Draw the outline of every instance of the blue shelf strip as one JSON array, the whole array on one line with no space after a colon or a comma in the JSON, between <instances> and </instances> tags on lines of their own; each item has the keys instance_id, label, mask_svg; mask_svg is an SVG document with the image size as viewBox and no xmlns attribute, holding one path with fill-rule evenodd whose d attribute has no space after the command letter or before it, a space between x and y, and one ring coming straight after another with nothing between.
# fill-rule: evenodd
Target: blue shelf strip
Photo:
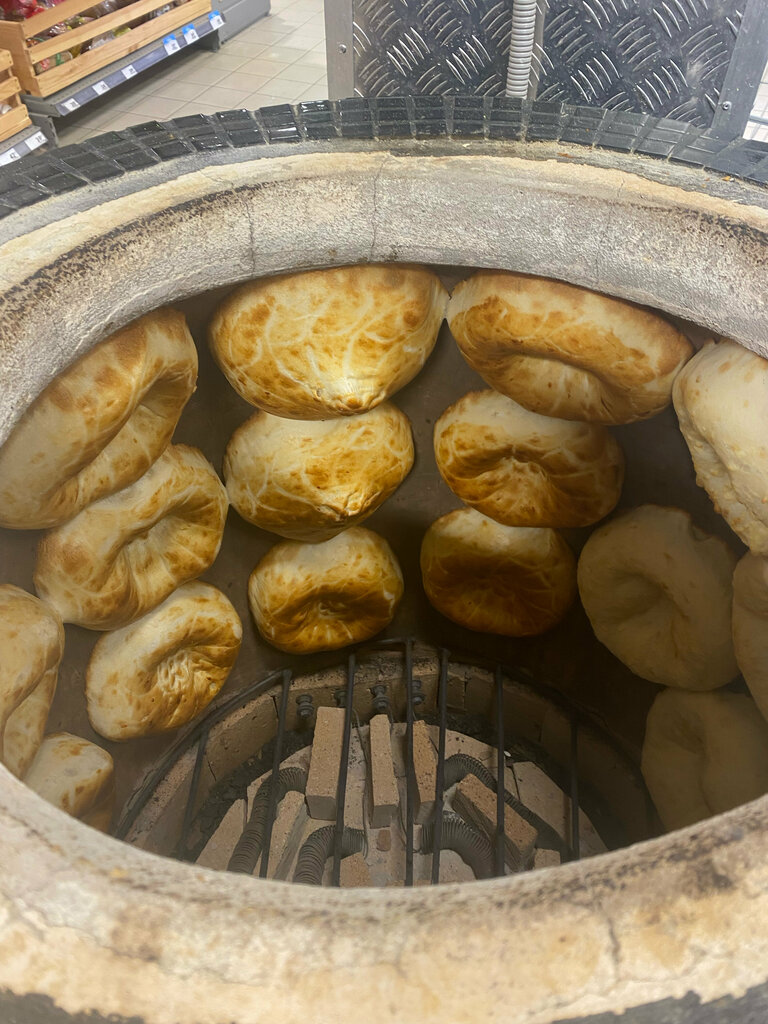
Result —
<instances>
[{"instance_id":1,"label":"blue shelf strip","mask_svg":"<svg viewBox=\"0 0 768 1024\"><path fill-rule=\"evenodd\" d=\"M12 164L47 143L46 135L40 130L28 130L11 137L0 144L0 167Z\"/></svg>"},{"instance_id":2,"label":"blue shelf strip","mask_svg":"<svg viewBox=\"0 0 768 1024\"><path fill-rule=\"evenodd\" d=\"M89 103L177 52L218 30L224 23L224 19L220 11L216 10L160 39L152 49L137 56L132 62L113 70L105 68L105 74L100 80L82 87L67 98L56 101L55 106L57 113L62 116L67 116Z\"/></svg>"}]
</instances>

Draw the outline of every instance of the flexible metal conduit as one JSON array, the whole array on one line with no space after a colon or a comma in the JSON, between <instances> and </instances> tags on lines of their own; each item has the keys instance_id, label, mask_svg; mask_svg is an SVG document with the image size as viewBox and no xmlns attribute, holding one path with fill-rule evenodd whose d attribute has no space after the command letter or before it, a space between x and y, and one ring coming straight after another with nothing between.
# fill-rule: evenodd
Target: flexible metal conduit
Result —
<instances>
[{"instance_id":1,"label":"flexible metal conduit","mask_svg":"<svg viewBox=\"0 0 768 1024\"><path fill-rule=\"evenodd\" d=\"M528 93L534 45L537 14L537 0L513 0L512 23L505 95L509 97L526 98Z\"/></svg>"},{"instance_id":2,"label":"flexible metal conduit","mask_svg":"<svg viewBox=\"0 0 768 1024\"><path fill-rule=\"evenodd\" d=\"M264 841L272 780L271 776L259 789L254 799L248 823L235 848L228 865L228 870L234 872L252 874L258 861ZM277 775L275 807L282 800L288 791L305 792L307 777L303 769L296 767L290 767L281 770Z\"/></svg>"},{"instance_id":3,"label":"flexible metal conduit","mask_svg":"<svg viewBox=\"0 0 768 1024\"><path fill-rule=\"evenodd\" d=\"M442 819L441 839L443 848L449 849L457 853L471 869L477 879L491 878L494 874L494 859L493 850L489 841L484 835L470 826L456 814L446 813ZM423 825L421 852L427 854L433 852L434 832L434 823Z\"/></svg>"},{"instance_id":4,"label":"flexible metal conduit","mask_svg":"<svg viewBox=\"0 0 768 1024\"><path fill-rule=\"evenodd\" d=\"M299 852L293 878L294 883L321 885L326 860L331 856L334 847L335 825L328 825L315 830L305 841ZM365 832L361 830L345 827L341 839L341 858L362 852L365 847Z\"/></svg>"},{"instance_id":5,"label":"flexible metal conduit","mask_svg":"<svg viewBox=\"0 0 768 1024\"><path fill-rule=\"evenodd\" d=\"M566 844L556 830L505 789L504 794L504 801L509 806L533 827L537 830L538 836L536 843L537 848L556 850L564 861L568 856ZM445 780L444 785L446 790L460 781L468 774L474 775L486 786L495 793L497 788L496 780L482 762L466 754L454 754L445 761Z\"/></svg>"}]
</instances>

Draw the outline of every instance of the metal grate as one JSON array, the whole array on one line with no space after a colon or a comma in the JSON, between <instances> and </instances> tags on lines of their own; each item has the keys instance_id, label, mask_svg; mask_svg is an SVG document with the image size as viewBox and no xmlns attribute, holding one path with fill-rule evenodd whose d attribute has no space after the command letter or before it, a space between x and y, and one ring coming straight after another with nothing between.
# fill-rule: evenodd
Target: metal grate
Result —
<instances>
[{"instance_id":1,"label":"metal grate","mask_svg":"<svg viewBox=\"0 0 768 1024\"><path fill-rule=\"evenodd\" d=\"M765 61L768 30L765 0L677 0L655 3L634 0L538 0L538 29L532 57L537 100L585 105L675 119L703 128L728 125L736 114L744 123ZM512 0L334 0L350 23L354 94L367 97L470 94L496 96L504 94L512 21ZM339 47L329 46L329 75L333 83Z\"/></svg>"},{"instance_id":2,"label":"metal grate","mask_svg":"<svg viewBox=\"0 0 768 1024\"><path fill-rule=\"evenodd\" d=\"M526 673L509 666L483 664L480 659L459 657L446 649L435 650L420 644L418 650L439 665L435 701L438 732L434 821L432 833L431 883L439 881L441 854L444 848L446 772L446 738L448 731L448 685L450 665L493 670L492 724L495 753L496 824L492 840L494 875L505 874L505 813L507 802L545 830L549 827L533 812L519 804L506 791L505 681L530 689L565 712L570 727L570 757L562 787L571 798L569 842L563 844L564 859L580 858L579 815L582 799L578 770L579 734L588 717L559 692L528 678ZM263 782L269 791L259 875L267 878L271 836L278 809L278 777L284 757L290 693L294 692L300 721L313 712L312 700L302 690L301 681L288 669L276 671L225 701L182 736L130 800L115 834L124 839L166 774L183 755L196 746L195 760L177 849L184 850L193 821L198 800L201 772L211 729L236 710L280 684L279 705L270 776ZM420 680L414 678L414 638L394 638L349 651L345 661L346 686L335 694L337 705L344 708L343 740L336 798L337 817L333 827L332 884L339 886L345 829L344 815L355 693L360 665L365 657L384 652L401 652L402 676L406 698L405 719L405 886L414 885L414 826L417 808L417 780L414 759L414 727L423 699ZM610 736L589 720L588 724L624 761L642 790L646 792L638 769ZM389 701L381 685L370 687L372 714L388 708ZM647 800L649 833L653 828L651 805Z\"/></svg>"}]
</instances>

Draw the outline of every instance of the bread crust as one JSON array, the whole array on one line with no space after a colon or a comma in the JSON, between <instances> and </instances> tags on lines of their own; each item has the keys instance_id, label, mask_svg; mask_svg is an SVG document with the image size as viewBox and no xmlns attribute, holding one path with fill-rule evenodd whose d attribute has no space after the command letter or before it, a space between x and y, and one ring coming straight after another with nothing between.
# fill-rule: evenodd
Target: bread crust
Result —
<instances>
[{"instance_id":1,"label":"bread crust","mask_svg":"<svg viewBox=\"0 0 768 1024\"><path fill-rule=\"evenodd\" d=\"M65 731L45 736L23 781L39 795L61 810L102 831L108 831L113 813L115 796L113 759L108 752L94 743Z\"/></svg>"},{"instance_id":2,"label":"bread crust","mask_svg":"<svg viewBox=\"0 0 768 1024\"><path fill-rule=\"evenodd\" d=\"M576 597L575 558L564 539L551 528L522 528L502 526L471 508L451 512L435 521L426 532L421 546L421 567L423 583L429 601L437 610L457 624L476 631L511 636L533 636L547 631L561 621Z\"/></svg>"},{"instance_id":3,"label":"bread crust","mask_svg":"<svg viewBox=\"0 0 768 1024\"><path fill-rule=\"evenodd\" d=\"M725 691L697 693L666 689L656 698L648 716L641 760L641 768L649 791L664 826L669 830L685 827L715 814L721 813L768 793L768 726L750 697Z\"/></svg>"},{"instance_id":4,"label":"bread crust","mask_svg":"<svg viewBox=\"0 0 768 1024\"><path fill-rule=\"evenodd\" d=\"M91 505L71 521L45 534L39 543L34 580L39 595L60 613L64 621L99 630L117 629L142 616L166 598L177 586L203 573L215 559L221 543L228 506L226 490L202 452L188 445L170 445L144 476L124 490Z\"/></svg>"},{"instance_id":5,"label":"bread crust","mask_svg":"<svg viewBox=\"0 0 768 1024\"><path fill-rule=\"evenodd\" d=\"M434 428L434 449L437 466L445 482L462 501L500 523L508 526L565 528L590 525L605 517L619 501L624 474L624 455L618 443L605 427L542 416L491 390L468 393L441 415Z\"/></svg>"},{"instance_id":6,"label":"bread crust","mask_svg":"<svg viewBox=\"0 0 768 1024\"><path fill-rule=\"evenodd\" d=\"M165 307L146 315L110 337L61 373L29 407L0 451L0 526L21 529L49 528L69 520L88 505L137 481L167 446L186 403L194 391L198 367L197 352L182 313Z\"/></svg>"},{"instance_id":7,"label":"bread crust","mask_svg":"<svg viewBox=\"0 0 768 1024\"><path fill-rule=\"evenodd\" d=\"M290 539L315 542L329 539L343 530L366 519L395 491L410 471L414 460L414 448L409 419L391 403L386 403L358 416L318 421L296 421L258 411L235 431L226 448L223 473L230 501L241 517L261 528Z\"/></svg>"},{"instance_id":8,"label":"bread crust","mask_svg":"<svg viewBox=\"0 0 768 1024\"><path fill-rule=\"evenodd\" d=\"M418 373L433 349L449 298L436 274L416 266L365 264L356 266L292 273L250 282L233 292L215 312L208 335L213 356L238 394L252 404L274 415L299 419L317 419L358 414L376 406L400 389Z\"/></svg>"},{"instance_id":9,"label":"bread crust","mask_svg":"<svg viewBox=\"0 0 768 1024\"><path fill-rule=\"evenodd\" d=\"M719 513L750 550L759 555L768 555L768 441L766 437L766 412L768 408L768 361L731 341L707 344L686 366L675 382L673 399L681 430L692 456L698 484L706 490Z\"/></svg>"},{"instance_id":10,"label":"bread crust","mask_svg":"<svg viewBox=\"0 0 768 1024\"><path fill-rule=\"evenodd\" d=\"M449 326L465 359L491 387L537 413L567 419L616 425L648 418L663 410L670 402L673 380L694 351L690 342L674 327L657 314L627 302L558 281L503 271L481 271L455 287L447 312Z\"/></svg>"},{"instance_id":11,"label":"bread crust","mask_svg":"<svg viewBox=\"0 0 768 1024\"><path fill-rule=\"evenodd\" d=\"M25 591L10 584L1 584L0 589L0 759L13 774L22 778L33 760L43 738L46 721L56 689L59 667L64 651L65 636L62 622L56 611Z\"/></svg>"},{"instance_id":12,"label":"bread crust","mask_svg":"<svg viewBox=\"0 0 768 1024\"><path fill-rule=\"evenodd\" d=\"M177 729L201 713L221 690L236 660L242 640L242 624L231 602L215 587L198 580L183 585L158 606L136 622L101 637L94 647L86 674L86 695L89 718L94 729L109 740L121 741Z\"/></svg>"},{"instance_id":13,"label":"bread crust","mask_svg":"<svg viewBox=\"0 0 768 1024\"><path fill-rule=\"evenodd\" d=\"M389 545L382 537L363 527L353 527L321 545L285 541L273 547L254 569L249 580L248 594L250 607L260 634L271 644L281 650L301 654L336 649L371 638L391 622L403 593L403 580L400 567Z\"/></svg>"},{"instance_id":14,"label":"bread crust","mask_svg":"<svg viewBox=\"0 0 768 1024\"><path fill-rule=\"evenodd\" d=\"M733 575L733 637L735 656L739 668L760 712L768 721L768 559L748 553L739 562Z\"/></svg>"},{"instance_id":15,"label":"bread crust","mask_svg":"<svg viewBox=\"0 0 768 1024\"><path fill-rule=\"evenodd\" d=\"M678 508L644 505L627 512L594 531L584 547L577 566L580 598L598 639L637 676L667 686L693 690L709 690L728 684L738 673L731 638L732 577L737 557L722 540L699 531L688 513Z\"/></svg>"}]
</instances>

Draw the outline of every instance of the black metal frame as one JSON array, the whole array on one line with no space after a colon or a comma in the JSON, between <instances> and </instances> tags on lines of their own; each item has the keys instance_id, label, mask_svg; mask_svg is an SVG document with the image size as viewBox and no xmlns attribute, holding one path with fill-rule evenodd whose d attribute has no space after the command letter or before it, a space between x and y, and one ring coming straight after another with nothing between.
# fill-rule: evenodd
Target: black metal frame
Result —
<instances>
[{"instance_id":1,"label":"black metal frame","mask_svg":"<svg viewBox=\"0 0 768 1024\"><path fill-rule=\"evenodd\" d=\"M578 737L581 726L588 723L624 762L647 797L641 773L617 742L569 699L549 685L534 681L527 672L472 656L454 656L450 651L419 645L419 652L426 650L440 663L436 701L439 729L435 795L435 818L431 878L433 885L439 880L444 800L448 673L449 663L487 669L492 672L496 754L496 823L493 847L495 875L505 874L505 739L504 688L506 678L561 708L570 723L570 762L567 769L568 790L571 801L570 858L580 857L579 828L580 786L578 772ZM295 692L297 701L303 696L292 671L278 670L221 703L181 736L129 801L114 834L124 840L154 792L177 761L196 745L196 754L187 797L178 849L182 850L193 821L198 798L202 765L211 729L232 714L279 684L280 690L278 725L272 756L269 801L259 875L267 878L271 835L277 813L276 782L283 756L289 696ZM423 699L414 681L414 639L397 637L351 649L346 656L346 686L336 697L345 709L343 739L337 792L333 852L332 884L339 886L344 816L355 685L361 658L382 652L402 650L406 702L406 757L405 886L413 886L414 825L416 809L416 778L413 751L413 731L416 705ZM649 832L653 821L652 804L647 800Z\"/></svg>"},{"instance_id":2,"label":"black metal frame","mask_svg":"<svg viewBox=\"0 0 768 1024\"><path fill-rule=\"evenodd\" d=\"M340 869L342 854L342 843L344 831L344 824L347 782L353 708L354 687L356 668L356 651L351 651L347 659L347 678L344 701L344 718L343 737L336 797L336 818L334 829L332 885L340 886Z\"/></svg>"},{"instance_id":3,"label":"black metal frame","mask_svg":"<svg viewBox=\"0 0 768 1024\"><path fill-rule=\"evenodd\" d=\"M745 9L740 28L721 90L717 107L712 122L713 129L741 137L750 118L762 76L768 62L768 4L763 0L749 0Z\"/></svg>"},{"instance_id":4,"label":"black metal frame","mask_svg":"<svg viewBox=\"0 0 768 1024\"><path fill-rule=\"evenodd\" d=\"M287 715L288 699L293 674L288 670L284 670L282 674L280 708L278 718L278 729L274 751L264 838L260 862L259 875L263 878L267 878L272 833L277 811L277 779L283 757L283 745ZM195 790L194 778L190 788L190 798L194 801L197 795Z\"/></svg>"},{"instance_id":5,"label":"black metal frame","mask_svg":"<svg viewBox=\"0 0 768 1024\"><path fill-rule=\"evenodd\" d=\"M442 849L442 834L444 799L445 763L445 753L447 726L447 690L449 653L444 647L439 650L439 669L438 692L437 696L439 712L439 733L435 799L434 828L431 880L432 885L439 883L440 863L440 857Z\"/></svg>"}]
</instances>

